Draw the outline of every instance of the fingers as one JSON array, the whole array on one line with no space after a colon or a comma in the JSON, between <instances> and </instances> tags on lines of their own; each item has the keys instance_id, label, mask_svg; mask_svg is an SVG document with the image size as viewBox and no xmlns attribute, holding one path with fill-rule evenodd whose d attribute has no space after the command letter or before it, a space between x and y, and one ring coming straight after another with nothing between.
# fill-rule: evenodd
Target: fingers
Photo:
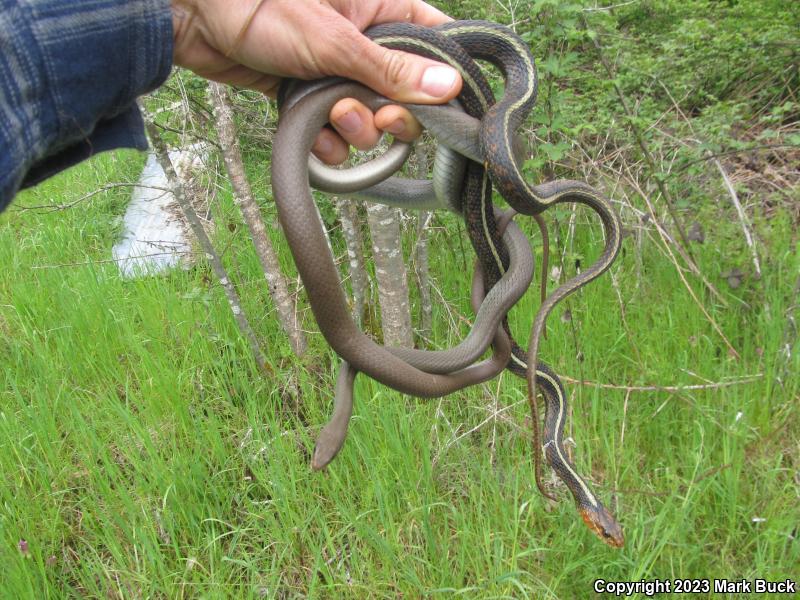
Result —
<instances>
[{"instance_id":1,"label":"fingers","mask_svg":"<svg viewBox=\"0 0 800 600\"><path fill-rule=\"evenodd\" d=\"M366 150L376 145L381 136L381 132L376 128L372 113L366 106L352 99L343 99L336 103L330 113L330 122L339 134L348 142L359 150Z\"/></svg>"},{"instance_id":2,"label":"fingers","mask_svg":"<svg viewBox=\"0 0 800 600\"><path fill-rule=\"evenodd\" d=\"M323 129L318 136L312 151L322 161L329 164L340 164L348 158L350 144L361 150L366 150L376 145L382 134L375 125L372 113L367 107L353 99L343 99L336 103L329 115L330 121L337 133L327 129Z\"/></svg>"},{"instance_id":3,"label":"fingers","mask_svg":"<svg viewBox=\"0 0 800 600\"><path fill-rule=\"evenodd\" d=\"M333 73L357 80L384 95L402 102L419 103L441 103L449 101L460 92L462 81L458 72L451 67L416 55L384 48L365 37L359 30L364 26L386 22L407 21L430 26L449 21L447 15L418 0L394 1L378 2L380 8L374 13L357 15L367 21L359 23L359 18L342 11L351 21L352 26L340 29L333 39L338 39L341 52L325 53L322 62ZM342 100L330 113L331 122L344 141L340 144L326 133L321 135L314 152L325 162L336 163L346 155L342 152L345 142L362 150L375 146L383 129L403 141L411 141L421 134L421 126L408 111L398 106L383 107L373 115L367 108L352 100Z\"/></svg>"},{"instance_id":4,"label":"fingers","mask_svg":"<svg viewBox=\"0 0 800 600\"><path fill-rule=\"evenodd\" d=\"M421 135L422 127L406 108L395 105L387 106L380 109L374 114L365 106L356 100L347 98L337 102L330 112L330 120L335 129L342 137L347 142L360 150L364 150L374 147L384 131L403 141L412 141Z\"/></svg>"},{"instance_id":5,"label":"fingers","mask_svg":"<svg viewBox=\"0 0 800 600\"><path fill-rule=\"evenodd\" d=\"M418 121L414 118L408 110L396 105L390 105L380 109L375 113L374 122L376 127L391 134L402 141L410 142L418 138L422 132L422 127Z\"/></svg>"},{"instance_id":6,"label":"fingers","mask_svg":"<svg viewBox=\"0 0 800 600\"><path fill-rule=\"evenodd\" d=\"M340 164L347 159L350 145L362 150L372 148L378 141L384 131L403 141L412 141L421 135L422 127L409 111L397 105L386 106L378 110L374 115L367 107L353 99L343 99L334 106L330 114L330 120L336 132L324 128L318 136L312 151L319 159L328 164Z\"/></svg>"},{"instance_id":7,"label":"fingers","mask_svg":"<svg viewBox=\"0 0 800 600\"><path fill-rule=\"evenodd\" d=\"M460 75L452 68L422 57L381 47L364 36L362 31L375 24L391 22L409 22L421 25L435 25L450 20L448 16L420 0L334 0L299 2L295 0L259 0L255 3L218 0L172 0L174 6L175 62L204 76L262 90L272 91L272 86L264 82L257 82L251 73L221 73L236 64L264 75L310 79L328 75L339 75L357 80L385 95L399 101L430 104L446 102L456 96L462 84ZM242 9L247 5L256 9Z\"/></svg>"},{"instance_id":8,"label":"fingers","mask_svg":"<svg viewBox=\"0 0 800 600\"><path fill-rule=\"evenodd\" d=\"M327 164L336 165L343 163L348 158L349 152L349 145L338 135L333 131L326 128L319 133L312 150L313 154Z\"/></svg>"}]
</instances>

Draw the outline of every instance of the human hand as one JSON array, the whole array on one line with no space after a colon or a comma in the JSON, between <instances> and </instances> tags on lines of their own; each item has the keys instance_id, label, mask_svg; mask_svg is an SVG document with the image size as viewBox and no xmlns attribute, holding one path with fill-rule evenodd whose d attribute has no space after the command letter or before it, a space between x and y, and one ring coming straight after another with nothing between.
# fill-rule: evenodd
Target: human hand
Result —
<instances>
[{"instance_id":1,"label":"human hand","mask_svg":"<svg viewBox=\"0 0 800 600\"><path fill-rule=\"evenodd\" d=\"M360 33L373 24L401 21L430 26L450 21L449 17L420 0L172 0L176 64L189 68L204 78L258 90L274 98L283 77L311 79L332 75L342 76L359 81L388 97L403 102L431 104L447 102L459 93L462 82L457 70L425 58L378 46ZM314 154L331 165L343 162L348 157L348 143L362 150L376 145L383 129L406 142L419 136L421 127L408 111L398 106L387 106L374 113L354 99L342 99L330 112L331 123L338 134L328 129L321 131L314 146Z\"/></svg>"}]
</instances>

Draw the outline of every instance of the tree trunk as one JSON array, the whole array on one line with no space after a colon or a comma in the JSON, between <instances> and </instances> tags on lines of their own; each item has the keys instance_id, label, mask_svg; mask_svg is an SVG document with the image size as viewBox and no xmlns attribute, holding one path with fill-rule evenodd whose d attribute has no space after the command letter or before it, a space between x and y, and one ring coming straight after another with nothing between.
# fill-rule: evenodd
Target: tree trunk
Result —
<instances>
[{"instance_id":1,"label":"tree trunk","mask_svg":"<svg viewBox=\"0 0 800 600\"><path fill-rule=\"evenodd\" d=\"M378 204L368 204L367 208L368 220L371 234L382 321L382 328L385 345L411 347L413 343L406 267L403 258L399 222L400 213L397 209Z\"/></svg>"},{"instance_id":2,"label":"tree trunk","mask_svg":"<svg viewBox=\"0 0 800 600\"><path fill-rule=\"evenodd\" d=\"M339 198L335 202L347 248L348 264L353 300L353 317L358 326L362 326L365 313L368 290L368 281L364 256L364 242L360 224L361 220L358 213L358 203L355 199Z\"/></svg>"},{"instance_id":3,"label":"tree trunk","mask_svg":"<svg viewBox=\"0 0 800 600\"><path fill-rule=\"evenodd\" d=\"M223 156L232 187L234 200L241 211L249 230L267 282L270 295L277 311L279 320L289 339L292 350L299 357L305 352L307 345L306 339L298 321L298 315L295 302L289 291L289 287L280 269L278 257L269 239L261 213L253 195L244 167L227 92L224 85L211 82L209 86L209 96L214 109L216 123Z\"/></svg>"}]
</instances>

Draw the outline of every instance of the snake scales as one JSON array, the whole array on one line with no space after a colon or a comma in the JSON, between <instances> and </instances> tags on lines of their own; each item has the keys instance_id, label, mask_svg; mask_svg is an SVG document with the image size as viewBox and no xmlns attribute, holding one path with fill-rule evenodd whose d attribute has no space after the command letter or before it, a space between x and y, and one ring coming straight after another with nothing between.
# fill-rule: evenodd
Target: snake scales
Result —
<instances>
[{"instance_id":1,"label":"snake scales","mask_svg":"<svg viewBox=\"0 0 800 600\"><path fill-rule=\"evenodd\" d=\"M365 165L356 176L312 166L312 183L338 192L359 190L371 200L414 207L444 208L460 212L467 222L470 239L480 260L472 293L477 314L472 331L460 345L442 352L381 347L360 331L353 321L309 187L309 152L319 130L326 124L330 109L340 98L353 97L375 110L392 102L357 84L336 79L308 84L291 83L281 91L281 118L273 146L272 181L279 217L321 332L343 361L337 383L334 416L320 434L311 465L320 469L333 459L344 441L352 408L353 380L359 371L401 392L421 397L438 397L487 380L506 368L527 379L531 409L536 417L535 395L540 387L546 407L543 450L547 461L571 491L585 524L607 543L618 548L624 543L621 527L576 471L563 449L562 438L567 402L562 384L551 369L537 360L538 342L548 315L560 300L602 274L612 263L620 247L620 223L608 200L584 183L563 179L531 187L521 174L515 152L514 133L535 103L537 83L533 59L525 43L505 27L481 21L457 21L431 30L406 24L377 25L366 33L377 43L451 64L460 71L465 84L458 99L463 110L452 107L410 105L406 106L440 142L433 182L398 183L392 178L384 181L402 159L400 151L381 167ZM504 215L502 236L492 202L492 182L516 212L536 216L555 204L565 202L585 204L599 216L606 236L603 252L593 265L556 289L543 303L534 320L527 353L510 336L505 315L531 283L533 256L519 228ZM497 101L474 59L490 60L505 77L505 94ZM475 364L491 343L494 356ZM538 452L536 478L539 485Z\"/></svg>"}]
</instances>

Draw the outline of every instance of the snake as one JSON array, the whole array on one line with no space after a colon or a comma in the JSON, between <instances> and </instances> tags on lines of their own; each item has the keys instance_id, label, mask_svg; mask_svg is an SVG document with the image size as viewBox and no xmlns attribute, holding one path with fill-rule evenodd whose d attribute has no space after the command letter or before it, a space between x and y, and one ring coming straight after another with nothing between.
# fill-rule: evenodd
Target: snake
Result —
<instances>
[{"instance_id":1,"label":"snake","mask_svg":"<svg viewBox=\"0 0 800 600\"><path fill-rule=\"evenodd\" d=\"M614 260L620 244L620 223L609 202L584 182L561 180L531 187L520 172L515 157L513 133L532 106L536 95L536 71L527 46L508 29L491 23L468 21L450 23L435 31L406 24L385 25L370 29L366 34L381 45L424 55L453 65L461 72L466 91L460 97L468 117L481 118L465 137L478 138L480 148L467 167L465 198L477 199L478 207L461 206L474 221L472 240L482 264L489 294L510 268L508 248L501 242L491 206L491 180L517 212L536 216L555 203L568 202L583 203L600 216L606 242L602 255L592 266L561 286L545 301L535 317L527 354L514 341L505 365L518 374L525 373L532 406L538 378L546 404L544 453L549 463L571 491L585 524L607 543L618 547L624 543L620 526L577 473L563 450L562 437L567 402L563 387L553 371L536 360L539 339L549 312L560 300L602 274ZM338 281L338 275L308 188L308 156L315 137L334 102L344 96L356 98L374 110L390 102L354 84L342 84L313 91L282 115L273 149L273 189L281 222L321 331L344 361L337 384L337 399L351 397L355 373L361 371L399 391L425 397L439 396L497 375L507 341L501 331L508 326L496 327L493 342L495 358L452 371L437 373L420 350L421 362L375 344L354 325ZM500 68L506 80L505 95L495 104L474 62L443 46L459 46L461 54L488 60ZM315 457L343 440L349 415L347 403L337 404L330 427L315 451ZM445 121L446 107L407 106L428 129L435 130L437 120ZM492 299L480 306L494 306ZM320 463L330 458L322 455Z\"/></svg>"}]
</instances>

